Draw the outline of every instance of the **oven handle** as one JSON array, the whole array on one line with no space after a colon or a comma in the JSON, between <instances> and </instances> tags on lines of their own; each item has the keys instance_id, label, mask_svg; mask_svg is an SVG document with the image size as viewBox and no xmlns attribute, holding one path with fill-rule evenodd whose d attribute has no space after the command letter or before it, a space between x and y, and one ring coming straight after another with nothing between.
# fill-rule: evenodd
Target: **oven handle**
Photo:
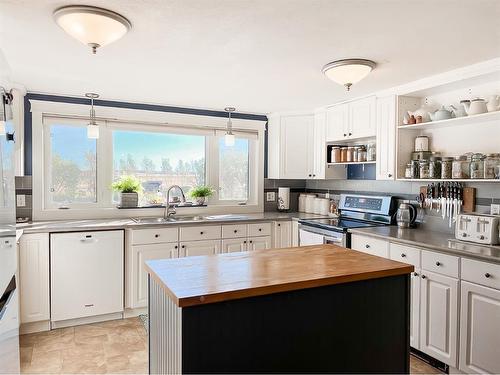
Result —
<instances>
[{"instance_id":1,"label":"oven handle","mask_svg":"<svg viewBox=\"0 0 500 375\"><path fill-rule=\"evenodd\" d=\"M342 239L344 238L339 238L324 236L323 238L324 244L338 244L343 245L344 240Z\"/></svg>"}]
</instances>

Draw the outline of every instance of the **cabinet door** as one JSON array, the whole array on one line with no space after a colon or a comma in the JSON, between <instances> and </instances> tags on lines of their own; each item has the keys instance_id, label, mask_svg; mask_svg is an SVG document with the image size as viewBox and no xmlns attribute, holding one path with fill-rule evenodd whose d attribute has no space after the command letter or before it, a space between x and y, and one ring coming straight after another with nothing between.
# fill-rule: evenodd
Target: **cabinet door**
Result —
<instances>
[{"instance_id":1,"label":"cabinet door","mask_svg":"<svg viewBox=\"0 0 500 375\"><path fill-rule=\"evenodd\" d=\"M461 281L461 308L460 331L460 370L466 373L481 373L500 374L500 336L499 332L500 326L500 290L485 287L475 284Z\"/></svg>"},{"instance_id":2,"label":"cabinet door","mask_svg":"<svg viewBox=\"0 0 500 375\"><path fill-rule=\"evenodd\" d=\"M325 179L326 161L326 112L319 112L315 113L314 117L313 140L312 139L313 149L312 147L313 156L311 165L312 175L313 179Z\"/></svg>"},{"instance_id":3,"label":"cabinet door","mask_svg":"<svg viewBox=\"0 0 500 375\"><path fill-rule=\"evenodd\" d=\"M131 246L131 252L130 256L132 257L130 274L126 275L131 278L131 285L129 285L132 294L131 299L131 308L147 307L148 297L148 293L147 272L144 267L145 261L159 259L176 258L178 255L178 247L177 243L165 243L161 244L136 245Z\"/></svg>"},{"instance_id":4,"label":"cabinet door","mask_svg":"<svg viewBox=\"0 0 500 375\"><path fill-rule=\"evenodd\" d=\"M301 115L299 116L288 116L282 117L281 121L280 154L280 178L287 179L303 179L312 177L312 171L310 168L312 156L312 148L310 144L312 140L313 122L313 115Z\"/></svg>"},{"instance_id":5,"label":"cabinet door","mask_svg":"<svg viewBox=\"0 0 500 375\"><path fill-rule=\"evenodd\" d=\"M221 240L208 240L206 241L198 241L180 242L180 256L197 256L210 255L217 254L221 252Z\"/></svg>"},{"instance_id":6,"label":"cabinet door","mask_svg":"<svg viewBox=\"0 0 500 375\"><path fill-rule=\"evenodd\" d=\"M377 99L376 114L377 119L376 126L377 133L376 138L377 147L376 166L376 180L394 180L395 176L395 153L396 131L396 100L395 96L390 96Z\"/></svg>"},{"instance_id":7,"label":"cabinet door","mask_svg":"<svg viewBox=\"0 0 500 375\"><path fill-rule=\"evenodd\" d=\"M420 349L420 337L419 333L420 327L420 300L421 296L420 289L420 269L416 269L411 275L410 311L410 346L416 349Z\"/></svg>"},{"instance_id":8,"label":"cabinet door","mask_svg":"<svg viewBox=\"0 0 500 375\"><path fill-rule=\"evenodd\" d=\"M295 247L299 246L299 226L298 221L294 220L290 223L292 223L292 229L291 242L291 246Z\"/></svg>"},{"instance_id":9,"label":"cabinet door","mask_svg":"<svg viewBox=\"0 0 500 375\"><path fill-rule=\"evenodd\" d=\"M372 137L376 136L376 98L374 96L354 101L349 103L349 121L348 138L357 138Z\"/></svg>"},{"instance_id":10,"label":"cabinet door","mask_svg":"<svg viewBox=\"0 0 500 375\"><path fill-rule=\"evenodd\" d=\"M341 141L346 139L348 135L348 104L342 104L331 107L327 109L327 116L326 137L326 141L329 142Z\"/></svg>"},{"instance_id":11,"label":"cabinet door","mask_svg":"<svg viewBox=\"0 0 500 375\"><path fill-rule=\"evenodd\" d=\"M458 295L458 279L453 278L422 270L421 283L421 311L420 342L420 350L441 361L453 367L457 367Z\"/></svg>"},{"instance_id":12,"label":"cabinet door","mask_svg":"<svg viewBox=\"0 0 500 375\"><path fill-rule=\"evenodd\" d=\"M271 236L264 236L262 237L252 237L248 238L248 249L249 251L260 250L270 249L271 247Z\"/></svg>"},{"instance_id":13,"label":"cabinet door","mask_svg":"<svg viewBox=\"0 0 500 375\"><path fill-rule=\"evenodd\" d=\"M245 238L239 238L235 239L228 239L222 240L222 253L240 252L247 251L247 239Z\"/></svg>"},{"instance_id":14,"label":"cabinet door","mask_svg":"<svg viewBox=\"0 0 500 375\"><path fill-rule=\"evenodd\" d=\"M20 311L20 319L21 323L26 323L47 320L50 318L49 307L49 233L42 233L40 234L26 234L22 236L20 240L19 267Z\"/></svg>"},{"instance_id":15,"label":"cabinet door","mask_svg":"<svg viewBox=\"0 0 500 375\"><path fill-rule=\"evenodd\" d=\"M275 228L274 237L274 248L284 248L291 247L292 237L292 221L280 221L274 223L274 230Z\"/></svg>"}]
</instances>

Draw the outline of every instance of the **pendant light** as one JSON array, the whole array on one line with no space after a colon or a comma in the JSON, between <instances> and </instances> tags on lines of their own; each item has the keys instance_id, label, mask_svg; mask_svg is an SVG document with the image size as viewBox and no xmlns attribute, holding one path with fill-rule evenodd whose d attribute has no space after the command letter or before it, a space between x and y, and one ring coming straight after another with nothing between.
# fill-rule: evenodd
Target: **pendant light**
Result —
<instances>
[{"instance_id":1,"label":"pendant light","mask_svg":"<svg viewBox=\"0 0 500 375\"><path fill-rule=\"evenodd\" d=\"M376 63L370 60L362 59L344 59L331 62L327 64L322 68L322 72L330 79L337 83L345 86L348 92L350 90L351 86L366 77L375 67Z\"/></svg>"},{"instance_id":2,"label":"pendant light","mask_svg":"<svg viewBox=\"0 0 500 375\"><path fill-rule=\"evenodd\" d=\"M106 9L90 6L71 5L62 7L55 10L53 14L56 23L68 34L82 43L91 47L93 54L95 54L98 48L111 43L123 37L132 27L131 23L123 16L115 12Z\"/></svg>"},{"instance_id":3,"label":"pendant light","mask_svg":"<svg viewBox=\"0 0 500 375\"><path fill-rule=\"evenodd\" d=\"M86 93L85 96L90 99L91 103L91 106L89 119L89 123L87 127L87 137L90 139L98 139L99 137L99 125L97 124L94 107L94 99L98 99L99 95L95 93Z\"/></svg>"},{"instance_id":4,"label":"pendant light","mask_svg":"<svg viewBox=\"0 0 500 375\"><path fill-rule=\"evenodd\" d=\"M233 133L232 132L232 128L231 113L235 111L235 107L226 107L225 110L228 114L228 118L226 131L224 141L225 139L225 146L231 147L234 146L235 142L235 137Z\"/></svg>"}]
</instances>

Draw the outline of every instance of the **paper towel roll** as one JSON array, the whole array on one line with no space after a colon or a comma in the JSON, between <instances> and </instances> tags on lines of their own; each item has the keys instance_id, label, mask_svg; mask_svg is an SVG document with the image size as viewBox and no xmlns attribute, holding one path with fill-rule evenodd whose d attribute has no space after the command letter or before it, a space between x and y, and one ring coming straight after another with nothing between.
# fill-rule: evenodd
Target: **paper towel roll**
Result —
<instances>
[{"instance_id":1,"label":"paper towel roll","mask_svg":"<svg viewBox=\"0 0 500 375\"><path fill-rule=\"evenodd\" d=\"M290 188L286 187L279 187L278 190L278 210L289 210L290 206Z\"/></svg>"}]
</instances>

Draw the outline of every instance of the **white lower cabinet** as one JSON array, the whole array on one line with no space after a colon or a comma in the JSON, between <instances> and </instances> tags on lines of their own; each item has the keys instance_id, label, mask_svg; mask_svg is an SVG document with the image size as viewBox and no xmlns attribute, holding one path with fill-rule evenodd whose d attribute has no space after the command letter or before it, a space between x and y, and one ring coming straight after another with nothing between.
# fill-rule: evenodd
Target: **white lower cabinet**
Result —
<instances>
[{"instance_id":1,"label":"white lower cabinet","mask_svg":"<svg viewBox=\"0 0 500 375\"><path fill-rule=\"evenodd\" d=\"M49 233L40 233L38 234L25 234L20 238L19 251L19 272L20 318L21 323L29 323L48 320L50 319L49 280Z\"/></svg>"},{"instance_id":2,"label":"white lower cabinet","mask_svg":"<svg viewBox=\"0 0 500 375\"><path fill-rule=\"evenodd\" d=\"M248 249L249 251L260 250L270 249L272 246L272 240L271 236L263 236L259 237L249 237L248 240Z\"/></svg>"},{"instance_id":3,"label":"white lower cabinet","mask_svg":"<svg viewBox=\"0 0 500 375\"><path fill-rule=\"evenodd\" d=\"M148 303L148 274L145 268L145 262L149 260L174 258L178 257L178 243L171 243L149 244L131 246L128 263L130 266L128 271L131 273L127 275L130 281L128 285L129 289L129 307L134 308L138 308L147 307Z\"/></svg>"},{"instance_id":4,"label":"white lower cabinet","mask_svg":"<svg viewBox=\"0 0 500 375\"><path fill-rule=\"evenodd\" d=\"M222 240L222 253L240 252L247 251L247 239L245 238L238 238L234 239L226 239Z\"/></svg>"},{"instance_id":5,"label":"white lower cabinet","mask_svg":"<svg viewBox=\"0 0 500 375\"><path fill-rule=\"evenodd\" d=\"M421 270L417 269L411 274L410 308L410 346L416 349L420 349L420 307L421 295L420 286L421 288L420 278Z\"/></svg>"},{"instance_id":6,"label":"white lower cabinet","mask_svg":"<svg viewBox=\"0 0 500 375\"><path fill-rule=\"evenodd\" d=\"M180 243L179 252L179 257L211 255L221 253L221 240L206 240L204 241L189 241Z\"/></svg>"},{"instance_id":7,"label":"white lower cabinet","mask_svg":"<svg viewBox=\"0 0 500 375\"><path fill-rule=\"evenodd\" d=\"M458 314L458 297L459 283L458 279L453 278L424 270L422 270L421 281L421 291L420 342L420 350L437 359L453 367L457 367Z\"/></svg>"},{"instance_id":8,"label":"white lower cabinet","mask_svg":"<svg viewBox=\"0 0 500 375\"><path fill-rule=\"evenodd\" d=\"M460 362L459 369L464 372L469 373L481 373L500 374L500 290L499 290L463 281L461 283L461 307L460 330Z\"/></svg>"},{"instance_id":9,"label":"white lower cabinet","mask_svg":"<svg viewBox=\"0 0 500 375\"><path fill-rule=\"evenodd\" d=\"M353 234L351 238L351 248L355 250L367 253L373 255L385 258L389 258L389 244L387 241L363 235Z\"/></svg>"},{"instance_id":10,"label":"white lower cabinet","mask_svg":"<svg viewBox=\"0 0 500 375\"><path fill-rule=\"evenodd\" d=\"M50 250L51 280L51 322L122 312L124 308L124 291L123 287L124 273L124 250L123 231L100 231L96 232L63 233L51 235Z\"/></svg>"},{"instance_id":11,"label":"white lower cabinet","mask_svg":"<svg viewBox=\"0 0 500 375\"><path fill-rule=\"evenodd\" d=\"M292 246L292 221L278 221L274 223L274 243L273 248L286 248Z\"/></svg>"}]
</instances>

